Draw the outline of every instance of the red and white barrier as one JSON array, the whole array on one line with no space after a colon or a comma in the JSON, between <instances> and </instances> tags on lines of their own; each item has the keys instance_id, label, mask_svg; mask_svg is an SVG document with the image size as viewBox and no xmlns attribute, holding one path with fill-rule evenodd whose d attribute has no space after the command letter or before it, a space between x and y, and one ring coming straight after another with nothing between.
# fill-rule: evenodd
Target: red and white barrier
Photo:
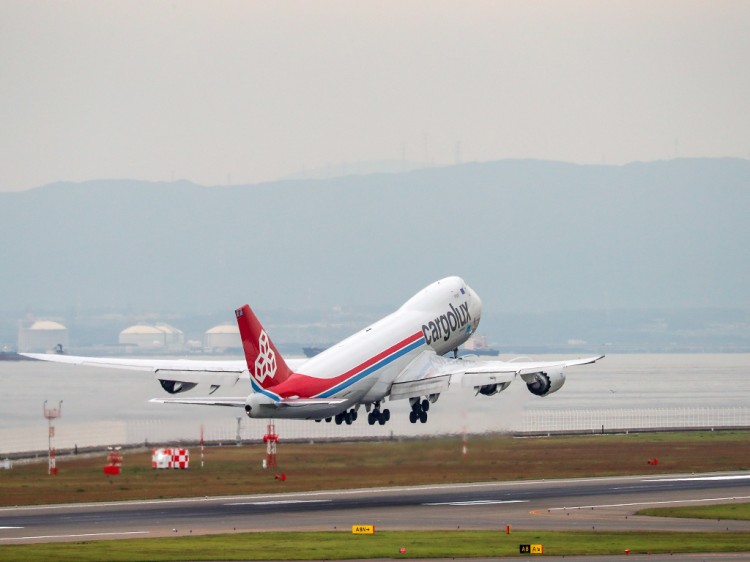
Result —
<instances>
[{"instance_id":1,"label":"red and white barrier","mask_svg":"<svg viewBox=\"0 0 750 562\"><path fill-rule=\"evenodd\" d=\"M172 458L172 468L177 469L189 469L189 451L186 449L173 449Z\"/></svg>"},{"instance_id":2,"label":"red and white barrier","mask_svg":"<svg viewBox=\"0 0 750 562\"><path fill-rule=\"evenodd\" d=\"M189 449L167 448L152 449L152 469L189 469Z\"/></svg>"}]
</instances>

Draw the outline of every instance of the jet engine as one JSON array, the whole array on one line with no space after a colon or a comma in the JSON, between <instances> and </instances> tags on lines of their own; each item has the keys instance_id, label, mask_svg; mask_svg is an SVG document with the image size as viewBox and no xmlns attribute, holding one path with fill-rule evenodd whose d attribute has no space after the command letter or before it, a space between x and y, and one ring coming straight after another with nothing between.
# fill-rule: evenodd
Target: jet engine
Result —
<instances>
[{"instance_id":1,"label":"jet engine","mask_svg":"<svg viewBox=\"0 0 750 562\"><path fill-rule=\"evenodd\" d=\"M503 382L505 383L490 384L479 387L475 387L478 393L487 396L491 396L506 389L510 384L510 382Z\"/></svg>"},{"instance_id":2,"label":"jet engine","mask_svg":"<svg viewBox=\"0 0 750 562\"><path fill-rule=\"evenodd\" d=\"M545 372L540 372L522 376L527 385L528 390L533 394L539 396L546 396L559 390L563 385L565 381L564 368L560 368L557 370L549 370Z\"/></svg>"},{"instance_id":3,"label":"jet engine","mask_svg":"<svg viewBox=\"0 0 750 562\"><path fill-rule=\"evenodd\" d=\"M165 391L171 394L175 394L187 391L192 389L196 387L197 383L186 382L171 380L159 379L160 384Z\"/></svg>"}]
</instances>

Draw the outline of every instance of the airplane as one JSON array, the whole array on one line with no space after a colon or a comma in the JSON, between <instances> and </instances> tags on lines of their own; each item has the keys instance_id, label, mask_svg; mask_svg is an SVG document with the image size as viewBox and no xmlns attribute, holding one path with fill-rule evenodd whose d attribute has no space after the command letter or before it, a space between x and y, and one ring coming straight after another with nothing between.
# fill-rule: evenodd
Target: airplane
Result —
<instances>
[{"instance_id":1,"label":"airplane","mask_svg":"<svg viewBox=\"0 0 750 562\"><path fill-rule=\"evenodd\" d=\"M35 359L65 363L153 371L165 392L176 395L208 384L210 396L221 386L247 380L250 384L250 394L237 397L184 397L151 399L161 403L241 407L249 418L287 418L351 424L357 419L360 407L364 406L369 424L385 425L391 417L385 401L408 400L410 404L409 421L427 423L429 408L441 394L455 388L472 388L476 395L491 396L503 391L515 380L521 379L533 395L544 397L560 390L565 381L565 368L597 362L603 355L579 359L537 362L488 360L470 356L458 357L458 348L475 333L481 318L481 299L461 277L451 276L435 282L421 290L394 312L309 359L285 360L248 304L234 310L246 360L187 360L78 357L58 354L23 354Z\"/></svg>"}]
</instances>

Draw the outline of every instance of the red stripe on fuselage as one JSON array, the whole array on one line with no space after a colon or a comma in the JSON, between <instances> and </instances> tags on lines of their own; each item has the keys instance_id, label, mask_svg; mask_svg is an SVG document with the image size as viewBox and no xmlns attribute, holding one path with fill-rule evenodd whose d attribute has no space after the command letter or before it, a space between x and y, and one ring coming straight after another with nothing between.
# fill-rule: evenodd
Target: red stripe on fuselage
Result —
<instances>
[{"instance_id":1,"label":"red stripe on fuselage","mask_svg":"<svg viewBox=\"0 0 750 562\"><path fill-rule=\"evenodd\" d=\"M278 395L282 398L294 397L309 398L320 394L354 376L404 347L408 346L423 337L421 330L344 373L332 378L321 378L293 372L286 381L267 389Z\"/></svg>"}]
</instances>

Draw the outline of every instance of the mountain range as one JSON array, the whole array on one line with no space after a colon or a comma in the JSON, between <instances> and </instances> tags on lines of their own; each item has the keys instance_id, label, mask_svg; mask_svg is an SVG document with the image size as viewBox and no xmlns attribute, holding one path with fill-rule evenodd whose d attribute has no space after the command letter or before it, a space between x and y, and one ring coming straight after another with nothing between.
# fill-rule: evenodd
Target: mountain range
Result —
<instances>
[{"instance_id":1,"label":"mountain range","mask_svg":"<svg viewBox=\"0 0 750 562\"><path fill-rule=\"evenodd\" d=\"M682 159L615 166L520 160L473 163L403 172L283 181L250 185L203 186L185 181L98 180L79 183L60 182L21 192L0 193L0 262L4 271L0 294L0 315L7 319L33 314L66 316L93 313L228 315L246 301L259 310L286 310L313 319L320 310L343 316L356 311L375 314L394 309L420 288L443 275L461 275L483 297L484 317L509 318L565 314L574 319L580 310L601 319L623 311L719 311L728 323L745 323L750 305L750 161L738 159ZM513 330L496 321L496 330Z\"/></svg>"}]
</instances>

